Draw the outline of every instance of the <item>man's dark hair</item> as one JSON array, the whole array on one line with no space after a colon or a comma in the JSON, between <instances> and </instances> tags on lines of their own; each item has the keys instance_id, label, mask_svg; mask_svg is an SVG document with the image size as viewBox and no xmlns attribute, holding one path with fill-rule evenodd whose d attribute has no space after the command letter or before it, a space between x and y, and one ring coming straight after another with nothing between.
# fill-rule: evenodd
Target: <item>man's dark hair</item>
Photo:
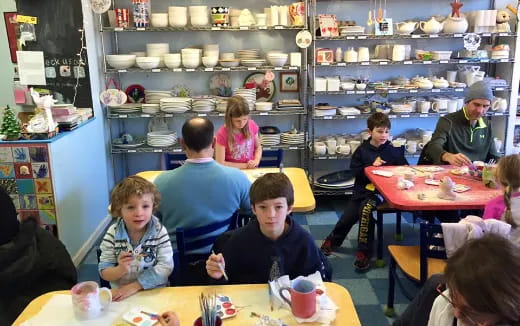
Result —
<instances>
[{"instance_id":1,"label":"man's dark hair","mask_svg":"<svg viewBox=\"0 0 520 326\"><path fill-rule=\"evenodd\" d=\"M390 120L387 115L381 112L376 112L371 115L367 120L367 126L370 131L372 131L376 128L381 127L386 127L391 130L391 124Z\"/></svg>"},{"instance_id":2,"label":"man's dark hair","mask_svg":"<svg viewBox=\"0 0 520 326\"><path fill-rule=\"evenodd\" d=\"M214 136L214 126L212 122L206 118L195 117L187 120L183 125L182 130L182 134L183 140L187 148L196 152L200 152L202 150L208 148L212 144Z\"/></svg>"}]
</instances>

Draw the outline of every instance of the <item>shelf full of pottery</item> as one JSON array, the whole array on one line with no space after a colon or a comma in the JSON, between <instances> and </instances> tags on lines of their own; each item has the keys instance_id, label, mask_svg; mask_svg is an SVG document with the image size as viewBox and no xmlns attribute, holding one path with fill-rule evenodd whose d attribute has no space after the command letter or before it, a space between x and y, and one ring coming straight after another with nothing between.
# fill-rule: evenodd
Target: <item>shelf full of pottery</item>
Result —
<instances>
[{"instance_id":1,"label":"shelf full of pottery","mask_svg":"<svg viewBox=\"0 0 520 326\"><path fill-rule=\"evenodd\" d=\"M306 18L305 2L295 2L288 5L272 5L261 12L253 12L249 8L241 9L225 6L214 6L210 7L202 5L188 6L167 6L167 12L152 12L151 7L147 5L143 9L138 2L132 9L136 18L136 11L140 11L138 15L139 19L133 19L133 25L130 21L129 9L123 8L117 8L113 10L109 10L107 14L109 27L102 26L100 31L131 32L138 32L151 31L155 32L170 31L211 31L282 30L301 29L305 28ZM148 5L150 1L145 1Z\"/></svg>"}]
</instances>

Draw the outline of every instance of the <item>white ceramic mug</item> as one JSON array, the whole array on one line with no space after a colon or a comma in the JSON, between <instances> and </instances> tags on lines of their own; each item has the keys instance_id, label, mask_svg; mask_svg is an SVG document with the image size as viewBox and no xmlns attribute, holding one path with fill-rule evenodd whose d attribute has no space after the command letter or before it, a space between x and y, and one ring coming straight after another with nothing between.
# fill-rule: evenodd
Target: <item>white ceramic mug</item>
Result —
<instances>
[{"instance_id":1,"label":"white ceramic mug","mask_svg":"<svg viewBox=\"0 0 520 326\"><path fill-rule=\"evenodd\" d=\"M432 139L432 135L430 134L423 134L421 137L422 143L426 144L427 143Z\"/></svg>"},{"instance_id":2,"label":"white ceramic mug","mask_svg":"<svg viewBox=\"0 0 520 326\"><path fill-rule=\"evenodd\" d=\"M493 111L502 112L503 112L507 110L507 100L503 98L497 97L492 101L491 108Z\"/></svg>"},{"instance_id":3,"label":"white ceramic mug","mask_svg":"<svg viewBox=\"0 0 520 326\"><path fill-rule=\"evenodd\" d=\"M99 288L97 283L92 281L77 283L71 290L72 305L74 313L77 319L83 320L95 318L105 311L106 311L112 299L111 291L107 288Z\"/></svg>"},{"instance_id":4,"label":"white ceramic mug","mask_svg":"<svg viewBox=\"0 0 520 326\"><path fill-rule=\"evenodd\" d=\"M338 146L345 145L347 140L345 137L341 136L337 136L336 138L337 144Z\"/></svg>"},{"instance_id":5,"label":"white ceramic mug","mask_svg":"<svg viewBox=\"0 0 520 326\"><path fill-rule=\"evenodd\" d=\"M451 98L453 99L448 99L447 110L448 113L452 113L457 111L458 109L458 100L455 98Z\"/></svg>"},{"instance_id":6,"label":"white ceramic mug","mask_svg":"<svg viewBox=\"0 0 520 326\"><path fill-rule=\"evenodd\" d=\"M327 151L327 147L324 142L315 142L314 145L314 151L316 155L320 156L325 155Z\"/></svg>"},{"instance_id":7,"label":"white ceramic mug","mask_svg":"<svg viewBox=\"0 0 520 326\"><path fill-rule=\"evenodd\" d=\"M447 71L446 81L447 80L449 82L455 82L456 80L457 75L458 71Z\"/></svg>"},{"instance_id":8,"label":"white ceramic mug","mask_svg":"<svg viewBox=\"0 0 520 326\"><path fill-rule=\"evenodd\" d=\"M419 110L420 113L428 113L431 107L431 102L426 100L420 100L422 101L418 101L417 106Z\"/></svg>"},{"instance_id":9,"label":"white ceramic mug","mask_svg":"<svg viewBox=\"0 0 520 326\"><path fill-rule=\"evenodd\" d=\"M406 47L403 45L395 44L394 46L393 44L392 57L392 61L404 61L406 57Z\"/></svg>"},{"instance_id":10,"label":"white ceramic mug","mask_svg":"<svg viewBox=\"0 0 520 326\"><path fill-rule=\"evenodd\" d=\"M412 154L416 153L417 149L417 145L418 145L417 141L411 140L410 140L406 143L405 148L408 153Z\"/></svg>"},{"instance_id":11,"label":"white ceramic mug","mask_svg":"<svg viewBox=\"0 0 520 326\"><path fill-rule=\"evenodd\" d=\"M336 152L336 148L337 144L336 139L332 138L328 138L330 139L327 139L325 143L326 143L327 151L329 155L334 155Z\"/></svg>"},{"instance_id":12,"label":"white ceramic mug","mask_svg":"<svg viewBox=\"0 0 520 326\"><path fill-rule=\"evenodd\" d=\"M432 110L436 112L446 112L448 107L448 99L442 98L438 98L434 100L432 104Z\"/></svg>"},{"instance_id":13,"label":"white ceramic mug","mask_svg":"<svg viewBox=\"0 0 520 326\"><path fill-rule=\"evenodd\" d=\"M392 145L395 147L401 147L406 144L406 139L402 138L397 138L393 140L392 141Z\"/></svg>"},{"instance_id":14,"label":"white ceramic mug","mask_svg":"<svg viewBox=\"0 0 520 326\"><path fill-rule=\"evenodd\" d=\"M358 60L359 62L368 61L370 60L370 56L368 47L359 47L358 50Z\"/></svg>"},{"instance_id":15,"label":"white ceramic mug","mask_svg":"<svg viewBox=\"0 0 520 326\"><path fill-rule=\"evenodd\" d=\"M336 151L338 154L347 155L350 153L350 146L347 144L342 144L344 145L339 145L336 147Z\"/></svg>"},{"instance_id":16,"label":"white ceramic mug","mask_svg":"<svg viewBox=\"0 0 520 326\"><path fill-rule=\"evenodd\" d=\"M361 142L358 140L352 140L348 142L348 144L350 147L350 152L353 153L356 151L359 146Z\"/></svg>"}]
</instances>

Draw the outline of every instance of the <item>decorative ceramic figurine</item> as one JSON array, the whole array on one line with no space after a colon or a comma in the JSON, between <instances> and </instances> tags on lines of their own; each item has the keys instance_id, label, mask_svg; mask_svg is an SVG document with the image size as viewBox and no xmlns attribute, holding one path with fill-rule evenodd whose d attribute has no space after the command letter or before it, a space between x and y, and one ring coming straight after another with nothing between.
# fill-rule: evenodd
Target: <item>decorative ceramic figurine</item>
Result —
<instances>
[{"instance_id":1,"label":"decorative ceramic figurine","mask_svg":"<svg viewBox=\"0 0 520 326\"><path fill-rule=\"evenodd\" d=\"M454 183L450 177L446 176L441 180L441 182L439 186L439 190L438 195L437 193L438 198L449 200L455 200L456 196L457 195L453 192L454 184Z\"/></svg>"},{"instance_id":2,"label":"decorative ceramic figurine","mask_svg":"<svg viewBox=\"0 0 520 326\"><path fill-rule=\"evenodd\" d=\"M450 3L451 8L452 6L452 11L450 17L456 17L460 18L461 17L460 13L460 9L463 5L463 3L458 1L459 0L454 0L454 2Z\"/></svg>"},{"instance_id":3,"label":"decorative ceramic figurine","mask_svg":"<svg viewBox=\"0 0 520 326\"><path fill-rule=\"evenodd\" d=\"M401 176L398 180L397 184L397 188L401 190L404 190L412 188L414 185L414 183L412 181L405 179L402 177Z\"/></svg>"},{"instance_id":4,"label":"decorative ceramic figurine","mask_svg":"<svg viewBox=\"0 0 520 326\"><path fill-rule=\"evenodd\" d=\"M37 106L34 117L30 119L27 129L28 132L35 133L41 133L50 132L54 131L58 124L53 120L51 109L52 105L56 102L51 95L46 95L42 97L31 87L30 91L33 101Z\"/></svg>"},{"instance_id":5,"label":"decorative ceramic figurine","mask_svg":"<svg viewBox=\"0 0 520 326\"><path fill-rule=\"evenodd\" d=\"M500 10L498 10L496 18L496 22L497 22L496 26L497 32L511 32L511 27L510 29L509 21L511 17L508 11L504 9Z\"/></svg>"}]
</instances>

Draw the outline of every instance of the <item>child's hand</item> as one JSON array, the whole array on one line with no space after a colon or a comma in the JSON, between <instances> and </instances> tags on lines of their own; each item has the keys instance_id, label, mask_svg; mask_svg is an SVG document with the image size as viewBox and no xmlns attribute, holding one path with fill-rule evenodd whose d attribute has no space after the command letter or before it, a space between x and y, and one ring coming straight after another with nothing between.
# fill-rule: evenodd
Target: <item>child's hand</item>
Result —
<instances>
[{"instance_id":1,"label":"child's hand","mask_svg":"<svg viewBox=\"0 0 520 326\"><path fill-rule=\"evenodd\" d=\"M252 169L258 167L259 163L259 161L255 160L251 160L247 162L247 167L248 169Z\"/></svg>"},{"instance_id":2,"label":"child's hand","mask_svg":"<svg viewBox=\"0 0 520 326\"><path fill-rule=\"evenodd\" d=\"M167 311L165 312L159 316L159 322L161 325L162 326L180 326L180 322L176 313L172 311Z\"/></svg>"},{"instance_id":3,"label":"child's hand","mask_svg":"<svg viewBox=\"0 0 520 326\"><path fill-rule=\"evenodd\" d=\"M378 156L372 164L374 166L381 166L387 162L383 160Z\"/></svg>"},{"instance_id":4,"label":"child's hand","mask_svg":"<svg viewBox=\"0 0 520 326\"><path fill-rule=\"evenodd\" d=\"M223 277L223 270L225 267L225 263L223 255L220 252L218 255L212 254L209 256L206 262L206 268L207 274L211 277L215 279L219 279ZM220 268L219 263L222 267L222 269Z\"/></svg>"},{"instance_id":5,"label":"child's hand","mask_svg":"<svg viewBox=\"0 0 520 326\"><path fill-rule=\"evenodd\" d=\"M112 301L121 301L129 297L134 294L143 289L141 285L136 281L135 282L128 284L127 284L116 289L111 289L112 295Z\"/></svg>"},{"instance_id":6,"label":"child's hand","mask_svg":"<svg viewBox=\"0 0 520 326\"><path fill-rule=\"evenodd\" d=\"M119 254L118 259L118 266L121 270L122 272L126 274L126 273L130 272L131 265L134 259L133 254L130 252L124 252L124 251Z\"/></svg>"}]
</instances>

